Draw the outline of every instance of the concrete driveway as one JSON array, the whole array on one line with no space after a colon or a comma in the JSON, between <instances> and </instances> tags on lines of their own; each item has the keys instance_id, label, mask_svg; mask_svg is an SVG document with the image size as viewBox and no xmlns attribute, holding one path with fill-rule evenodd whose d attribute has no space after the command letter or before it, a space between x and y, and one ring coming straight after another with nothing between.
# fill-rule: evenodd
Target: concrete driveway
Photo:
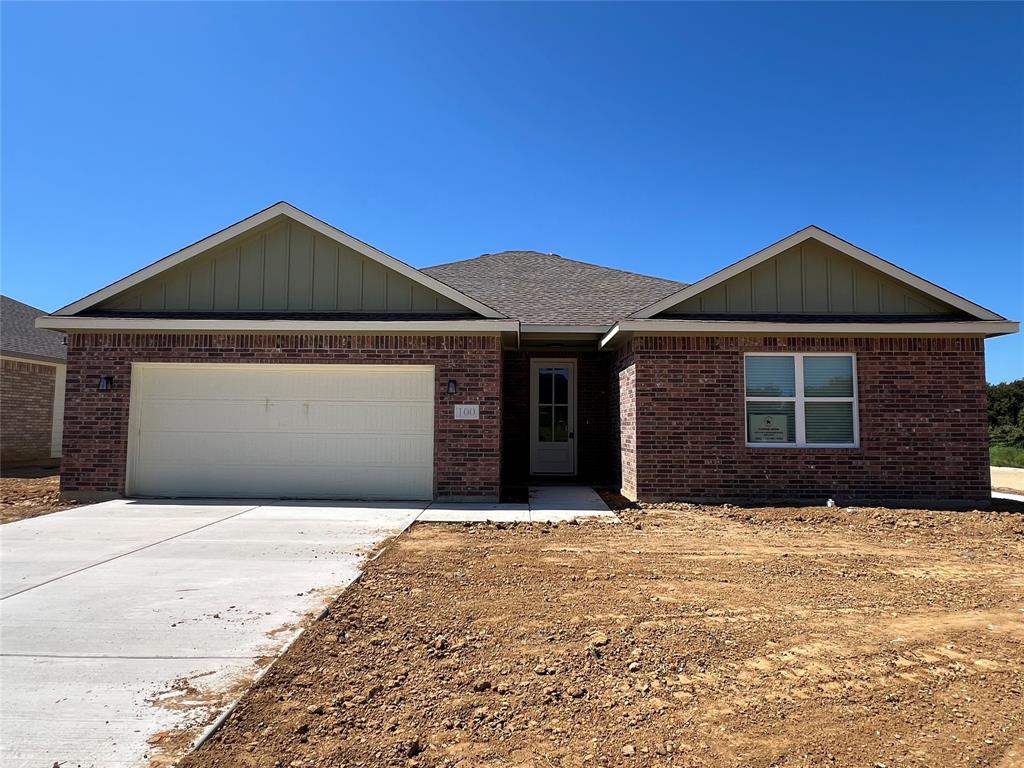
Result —
<instances>
[{"instance_id":1,"label":"concrete driveway","mask_svg":"<svg viewBox=\"0 0 1024 768\"><path fill-rule=\"evenodd\" d=\"M189 743L160 734L184 727L201 728L229 703L300 632L300 623L316 613L358 575L363 560L385 539L404 531L426 504L198 503L120 500L4 525L0 536L0 766L142 766L156 751Z\"/></svg>"}]
</instances>

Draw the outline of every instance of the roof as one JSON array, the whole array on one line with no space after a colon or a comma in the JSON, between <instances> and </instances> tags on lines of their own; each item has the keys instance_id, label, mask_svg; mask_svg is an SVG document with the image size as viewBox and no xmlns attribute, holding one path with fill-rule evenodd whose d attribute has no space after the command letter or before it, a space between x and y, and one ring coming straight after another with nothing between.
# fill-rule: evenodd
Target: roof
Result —
<instances>
[{"instance_id":1,"label":"roof","mask_svg":"<svg viewBox=\"0 0 1024 768\"><path fill-rule=\"evenodd\" d=\"M44 311L5 296L0 296L0 353L14 357L27 357L50 361L62 362L66 360L66 348L63 344L64 334L50 330L39 329L35 327L35 318L48 314Z\"/></svg>"},{"instance_id":2,"label":"roof","mask_svg":"<svg viewBox=\"0 0 1024 768\"><path fill-rule=\"evenodd\" d=\"M421 269L428 275L523 323L540 324L580 325L584 324L609 325L685 287L684 283L601 266L536 251L505 251Z\"/></svg>"}]
</instances>

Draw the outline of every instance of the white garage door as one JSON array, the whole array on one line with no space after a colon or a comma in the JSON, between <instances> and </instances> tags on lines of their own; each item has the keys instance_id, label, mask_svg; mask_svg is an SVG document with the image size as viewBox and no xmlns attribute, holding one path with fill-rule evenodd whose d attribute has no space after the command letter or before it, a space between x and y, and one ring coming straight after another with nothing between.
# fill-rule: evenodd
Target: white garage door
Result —
<instances>
[{"instance_id":1,"label":"white garage door","mask_svg":"<svg viewBox=\"0 0 1024 768\"><path fill-rule=\"evenodd\" d=\"M433 367L396 365L300 365L134 364L132 380L127 493L152 496L430 499L433 491Z\"/></svg>"}]
</instances>

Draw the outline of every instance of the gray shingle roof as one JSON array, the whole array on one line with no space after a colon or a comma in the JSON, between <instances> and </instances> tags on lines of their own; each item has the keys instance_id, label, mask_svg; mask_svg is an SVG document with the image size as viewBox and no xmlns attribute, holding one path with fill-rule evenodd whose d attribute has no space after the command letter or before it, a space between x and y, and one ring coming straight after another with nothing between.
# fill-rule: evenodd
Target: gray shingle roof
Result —
<instances>
[{"instance_id":1,"label":"gray shingle roof","mask_svg":"<svg viewBox=\"0 0 1024 768\"><path fill-rule=\"evenodd\" d=\"M605 267L533 251L507 251L425 268L421 271L523 323L544 324L581 324L610 325L684 287L683 283Z\"/></svg>"},{"instance_id":2,"label":"gray shingle roof","mask_svg":"<svg viewBox=\"0 0 1024 768\"><path fill-rule=\"evenodd\" d=\"M62 343L64 335L60 332L35 328L34 321L38 317L48 313L5 296L0 296L0 352L12 356L23 356L55 361L66 361L66 348Z\"/></svg>"}]
</instances>

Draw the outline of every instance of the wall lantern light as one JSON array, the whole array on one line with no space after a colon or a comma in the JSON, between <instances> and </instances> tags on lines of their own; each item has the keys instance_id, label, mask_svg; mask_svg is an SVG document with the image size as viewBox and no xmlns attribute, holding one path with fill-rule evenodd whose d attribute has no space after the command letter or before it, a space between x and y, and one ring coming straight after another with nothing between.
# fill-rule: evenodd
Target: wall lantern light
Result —
<instances>
[{"instance_id":1,"label":"wall lantern light","mask_svg":"<svg viewBox=\"0 0 1024 768\"><path fill-rule=\"evenodd\" d=\"M98 391L109 391L113 389L113 385L114 377L109 375L99 377L97 387Z\"/></svg>"},{"instance_id":2,"label":"wall lantern light","mask_svg":"<svg viewBox=\"0 0 1024 768\"><path fill-rule=\"evenodd\" d=\"M447 383L447 394L452 395L457 394L457 382L453 379L449 379Z\"/></svg>"}]
</instances>

